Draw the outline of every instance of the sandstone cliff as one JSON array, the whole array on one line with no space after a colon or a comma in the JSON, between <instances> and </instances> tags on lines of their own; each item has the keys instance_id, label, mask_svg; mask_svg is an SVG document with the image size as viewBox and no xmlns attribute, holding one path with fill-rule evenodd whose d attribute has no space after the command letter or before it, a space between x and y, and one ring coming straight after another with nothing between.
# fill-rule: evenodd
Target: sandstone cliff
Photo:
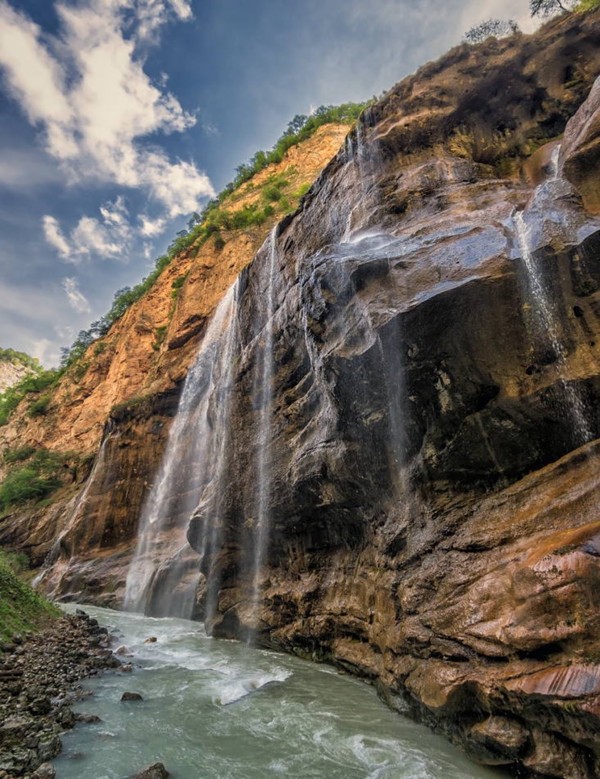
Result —
<instances>
[{"instance_id":1,"label":"sandstone cliff","mask_svg":"<svg viewBox=\"0 0 600 779\"><path fill-rule=\"evenodd\" d=\"M165 432L177 406L178 389L215 303L240 271L233 317L236 328L228 387L207 386L207 429L228 436L224 459L208 475L187 535L202 568L196 613L217 636L244 636L251 632L263 644L330 662L374 681L387 701L443 731L479 760L533 775L590 779L600 774L600 626L597 605L600 590L598 496L600 365L600 223L597 218L600 44L600 13L556 19L535 35L460 47L396 86L367 112L294 213L284 219L249 263L265 232L252 241L244 234L227 261L184 257L158 290L119 323L118 376L140 400L113 410L84 495L6 518L0 529L0 539L28 549L38 562L53 548L44 584L60 595L119 605L142 505L164 450ZM116 391L95 410L79 398L73 411L62 396L65 416L43 442L78 440L92 450L107 412L118 395ZM190 268L184 291L157 357L152 354L153 328L166 320L172 278ZM88 392L106 376L100 359L87 370ZM219 430L226 395L228 430ZM188 481L182 453L178 486ZM142 350L125 359L127 340Z\"/></svg>"}]
</instances>

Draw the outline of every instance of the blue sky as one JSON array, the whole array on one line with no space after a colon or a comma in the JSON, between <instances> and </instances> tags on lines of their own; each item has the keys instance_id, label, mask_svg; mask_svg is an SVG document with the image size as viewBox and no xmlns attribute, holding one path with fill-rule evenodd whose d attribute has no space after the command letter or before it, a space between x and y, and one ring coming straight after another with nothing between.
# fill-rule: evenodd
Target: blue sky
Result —
<instances>
[{"instance_id":1,"label":"blue sky","mask_svg":"<svg viewBox=\"0 0 600 779\"><path fill-rule=\"evenodd\" d=\"M49 365L57 363L60 347L70 345L78 331L107 311L116 289L139 282L192 212L233 178L235 167L261 148L270 148L295 113L307 113L321 104L362 101L391 87L396 81L459 42L467 28L488 17L514 18L530 29L526 0L181 0L0 0L0 346L25 350Z\"/></svg>"}]
</instances>

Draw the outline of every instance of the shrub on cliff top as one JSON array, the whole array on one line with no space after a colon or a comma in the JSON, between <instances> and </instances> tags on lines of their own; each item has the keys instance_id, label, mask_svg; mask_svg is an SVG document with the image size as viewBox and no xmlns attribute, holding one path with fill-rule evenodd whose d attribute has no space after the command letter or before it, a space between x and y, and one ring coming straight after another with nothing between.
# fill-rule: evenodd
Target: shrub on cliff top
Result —
<instances>
[{"instance_id":1,"label":"shrub on cliff top","mask_svg":"<svg viewBox=\"0 0 600 779\"><path fill-rule=\"evenodd\" d=\"M575 0L547 0L530 0L530 11L533 16L537 15L542 16L549 16L560 11L565 12L567 11L575 5Z\"/></svg>"},{"instance_id":2,"label":"shrub on cliff top","mask_svg":"<svg viewBox=\"0 0 600 779\"><path fill-rule=\"evenodd\" d=\"M490 37L499 38L507 37L515 34L519 32L518 24L513 20L489 19L469 29L464 38L467 43L475 44L483 41Z\"/></svg>"}]
</instances>

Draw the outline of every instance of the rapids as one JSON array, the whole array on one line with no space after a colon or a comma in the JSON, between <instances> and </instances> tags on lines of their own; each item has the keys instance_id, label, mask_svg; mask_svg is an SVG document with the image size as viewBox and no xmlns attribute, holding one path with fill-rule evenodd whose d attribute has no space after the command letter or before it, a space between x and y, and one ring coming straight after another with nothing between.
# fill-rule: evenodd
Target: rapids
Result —
<instances>
[{"instance_id":1,"label":"rapids","mask_svg":"<svg viewBox=\"0 0 600 779\"><path fill-rule=\"evenodd\" d=\"M119 636L117 641L133 651L134 673L111 673L84 683L94 694L76 706L79 711L100 715L102 721L96 724L81 724L63 736L63 752L54 762L59 779L122 779L154 761L162 761L175 779L262 779L281 775L301 779L492 779L499 774L475 765L441 737L388 709L378 698L373 687L330 668L272 652L248 647L240 642L208 639L201 624L174 618L159 619L86 606L87 611ZM125 690L142 693L143 702L121 703L120 698ZM157 637L156 643L144 643L149 636Z\"/></svg>"}]
</instances>

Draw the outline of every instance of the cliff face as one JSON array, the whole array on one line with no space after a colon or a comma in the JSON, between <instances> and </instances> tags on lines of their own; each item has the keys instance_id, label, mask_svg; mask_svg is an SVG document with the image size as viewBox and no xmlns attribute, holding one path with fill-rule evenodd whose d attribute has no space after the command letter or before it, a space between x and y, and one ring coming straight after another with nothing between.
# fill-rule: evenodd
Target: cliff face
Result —
<instances>
[{"instance_id":1,"label":"cliff face","mask_svg":"<svg viewBox=\"0 0 600 779\"><path fill-rule=\"evenodd\" d=\"M216 636L253 636L264 644L329 662L373 680L391 705L408 709L461 744L477 759L535 775L589 779L600 774L600 624L597 607L600 590L599 454L600 346L600 222L597 218L599 108L600 17L597 13L557 19L535 35L460 47L397 86L366 114L293 214L279 224L251 262L205 267L197 258L185 284L211 290L212 307L243 266L220 341L228 360L217 361L218 348L199 357L221 367L197 375L208 451L219 453L208 467L176 459L172 493L162 497L167 516L183 484L199 480L200 499L187 533L202 570L195 610ZM141 505L158 468L169 420L177 410L177 382L183 376L210 312L190 296L169 330L156 367L142 380L152 396L114 411L84 495L64 506L5 519L0 534L41 556L55 543L44 583L60 595L119 604ZM188 357L175 363L175 348Z\"/></svg>"},{"instance_id":2,"label":"cliff face","mask_svg":"<svg viewBox=\"0 0 600 779\"><path fill-rule=\"evenodd\" d=\"M109 603L119 602L114 589L122 587L133 544L140 507L156 473L181 385L201 341L207 322L226 289L250 261L278 218L276 213L261 225L224 232L225 244L220 250L212 239L175 258L144 297L131 307L104 337L91 346L81 362L63 376L44 415L29 416L27 398L0 430L0 452L29 446L85 456L97 453L104 432L113 431L107 446L110 477L97 467L85 487L88 510L73 517L89 468L78 468L77 481L55 494L52 507L14 509L0 522L0 543L26 551L35 567L41 565L55 543L71 528L76 536L68 546L90 558L92 567L98 564L105 549L124 565L107 564L108 585L103 576L91 575L87 568L82 580L88 596L102 592ZM348 132L348 125L327 124L319 128L312 137L289 150L281 163L267 167L228 198L223 206L234 212L260 197L261 187L272 177L285 177L288 197L294 203L294 192L310 183L338 150Z\"/></svg>"},{"instance_id":3,"label":"cliff face","mask_svg":"<svg viewBox=\"0 0 600 779\"><path fill-rule=\"evenodd\" d=\"M31 368L17 361L7 360L0 359L0 392L3 392L10 387L14 385L22 379L33 372Z\"/></svg>"}]
</instances>

